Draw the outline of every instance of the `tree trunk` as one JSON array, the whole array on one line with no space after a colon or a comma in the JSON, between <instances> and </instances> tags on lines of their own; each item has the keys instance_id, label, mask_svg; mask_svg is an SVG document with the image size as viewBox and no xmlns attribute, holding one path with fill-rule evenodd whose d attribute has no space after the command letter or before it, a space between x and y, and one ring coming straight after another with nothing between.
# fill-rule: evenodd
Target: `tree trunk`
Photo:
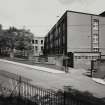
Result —
<instances>
[{"instance_id":1,"label":"tree trunk","mask_svg":"<svg viewBox=\"0 0 105 105\"><path fill-rule=\"evenodd\" d=\"M0 49L0 56L1 54L1 47Z\"/></svg>"},{"instance_id":2,"label":"tree trunk","mask_svg":"<svg viewBox=\"0 0 105 105\"><path fill-rule=\"evenodd\" d=\"M10 58L14 58L14 49L11 49L10 56Z\"/></svg>"}]
</instances>

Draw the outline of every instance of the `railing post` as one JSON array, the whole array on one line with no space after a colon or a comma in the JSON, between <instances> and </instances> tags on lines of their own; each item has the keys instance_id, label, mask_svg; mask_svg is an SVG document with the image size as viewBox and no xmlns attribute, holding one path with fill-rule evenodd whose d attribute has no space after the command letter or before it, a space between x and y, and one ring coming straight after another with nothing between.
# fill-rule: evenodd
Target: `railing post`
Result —
<instances>
[{"instance_id":1,"label":"railing post","mask_svg":"<svg viewBox=\"0 0 105 105\"><path fill-rule=\"evenodd\" d=\"M21 96L21 92L20 94L21 88L21 76L19 76L19 97Z\"/></svg>"},{"instance_id":2,"label":"railing post","mask_svg":"<svg viewBox=\"0 0 105 105\"><path fill-rule=\"evenodd\" d=\"M65 101L66 97L66 94L64 90L63 95L63 105L66 105L66 99Z\"/></svg>"}]
</instances>

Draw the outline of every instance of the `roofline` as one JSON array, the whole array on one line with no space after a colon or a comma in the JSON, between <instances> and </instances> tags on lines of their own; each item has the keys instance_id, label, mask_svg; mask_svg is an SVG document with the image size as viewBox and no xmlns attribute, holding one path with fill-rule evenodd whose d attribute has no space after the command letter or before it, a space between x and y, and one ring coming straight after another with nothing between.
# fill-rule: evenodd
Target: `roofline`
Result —
<instances>
[{"instance_id":1,"label":"roofline","mask_svg":"<svg viewBox=\"0 0 105 105\"><path fill-rule=\"evenodd\" d=\"M80 12L74 11L66 10L66 12L70 12L82 14L89 15L97 16L102 17L104 17L96 14L92 14L90 13Z\"/></svg>"},{"instance_id":2,"label":"roofline","mask_svg":"<svg viewBox=\"0 0 105 105\"><path fill-rule=\"evenodd\" d=\"M77 13L80 14L91 15L96 16L103 17L103 16L95 14L87 13L82 12L78 12L74 11L66 10L60 18L56 23L56 24L54 24L52 28L50 30L45 36L47 36L56 25L57 23L58 24L61 19L67 14L67 12Z\"/></svg>"},{"instance_id":3,"label":"roofline","mask_svg":"<svg viewBox=\"0 0 105 105\"><path fill-rule=\"evenodd\" d=\"M51 31L55 26L56 28L56 26L59 22L67 13L67 11L65 11L61 17L59 19L53 26L50 30L45 36L47 36Z\"/></svg>"},{"instance_id":4,"label":"roofline","mask_svg":"<svg viewBox=\"0 0 105 105\"><path fill-rule=\"evenodd\" d=\"M44 38L44 35L43 37L39 36L34 36L34 38Z\"/></svg>"},{"instance_id":5,"label":"roofline","mask_svg":"<svg viewBox=\"0 0 105 105\"><path fill-rule=\"evenodd\" d=\"M97 54L97 53L101 54L101 52L90 52L92 51L88 52L79 52L76 51L72 53L93 53Z\"/></svg>"}]
</instances>

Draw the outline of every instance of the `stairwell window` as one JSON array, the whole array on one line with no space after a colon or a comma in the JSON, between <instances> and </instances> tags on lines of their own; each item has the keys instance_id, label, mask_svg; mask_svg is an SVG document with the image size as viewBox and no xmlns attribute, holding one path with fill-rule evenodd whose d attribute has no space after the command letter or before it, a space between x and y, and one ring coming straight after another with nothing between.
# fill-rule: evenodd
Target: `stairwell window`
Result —
<instances>
[{"instance_id":1,"label":"stairwell window","mask_svg":"<svg viewBox=\"0 0 105 105\"><path fill-rule=\"evenodd\" d=\"M93 19L93 30L98 30L99 28L99 20L97 19Z\"/></svg>"}]
</instances>

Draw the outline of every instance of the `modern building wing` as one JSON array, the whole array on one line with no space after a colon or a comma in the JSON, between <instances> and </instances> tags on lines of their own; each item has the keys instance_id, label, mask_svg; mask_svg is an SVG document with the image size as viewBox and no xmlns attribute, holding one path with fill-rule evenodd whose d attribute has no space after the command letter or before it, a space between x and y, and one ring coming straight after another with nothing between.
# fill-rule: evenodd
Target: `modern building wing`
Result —
<instances>
[{"instance_id":1,"label":"modern building wing","mask_svg":"<svg viewBox=\"0 0 105 105\"><path fill-rule=\"evenodd\" d=\"M105 17L105 11L101 13L98 15Z\"/></svg>"},{"instance_id":2,"label":"modern building wing","mask_svg":"<svg viewBox=\"0 0 105 105\"><path fill-rule=\"evenodd\" d=\"M62 54L67 52L65 48L66 46L66 41L67 37L66 39L67 33L67 16L66 18L67 14L65 13L62 17L57 24L54 25L54 26L46 36L45 39L45 50L46 52L44 53L49 55L50 53L50 55L55 54Z\"/></svg>"},{"instance_id":3,"label":"modern building wing","mask_svg":"<svg viewBox=\"0 0 105 105\"><path fill-rule=\"evenodd\" d=\"M104 56L105 54L105 17L104 17L100 15L91 14L78 12L70 11L66 11L62 17L60 19L48 33L45 38L45 41L44 52L46 55L56 57L56 61L55 62L60 60L62 66L65 56L69 58L68 61L69 66L77 66L78 62L82 62L84 66L84 62L86 62L87 66L89 64L90 66L90 61L93 60L97 59ZM57 58L58 56L58 60Z\"/></svg>"}]
</instances>

